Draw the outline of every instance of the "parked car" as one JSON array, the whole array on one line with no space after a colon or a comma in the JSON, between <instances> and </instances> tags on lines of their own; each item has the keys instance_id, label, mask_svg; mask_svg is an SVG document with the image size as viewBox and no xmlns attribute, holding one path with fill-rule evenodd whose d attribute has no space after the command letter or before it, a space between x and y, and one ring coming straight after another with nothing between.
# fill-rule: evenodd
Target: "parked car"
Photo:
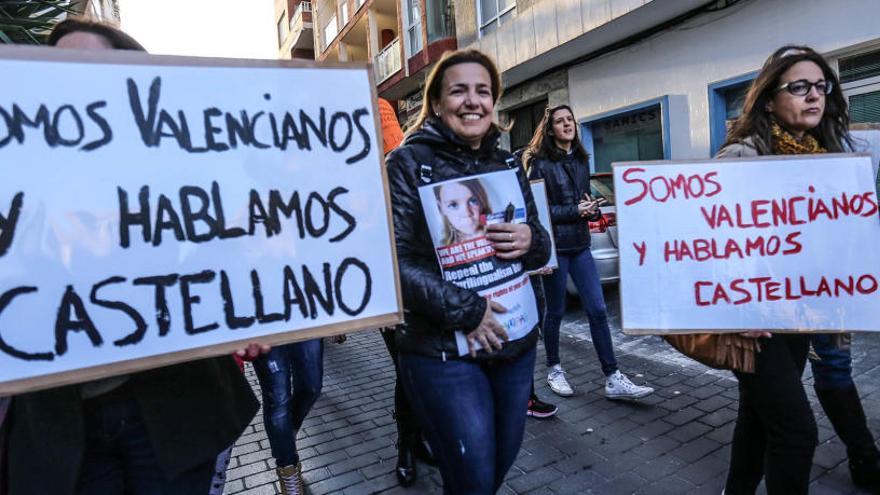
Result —
<instances>
[{"instance_id":1,"label":"parked car","mask_svg":"<svg viewBox=\"0 0 880 495\"><path fill-rule=\"evenodd\" d=\"M603 216L596 222L588 222L591 235L591 253L596 265L601 284L615 283L619 281L619 258L615 199L613 181L613 175L609 173L596 173L591 176L591 194L595 199L605 198L607 203L600 207ZM578 294L570 277L567 290L569 294L576 295Z\"/></svg>"},{"instance_id":2,"label":"parked car","mask_svg":"<svg viewBox=\"0 0 880 495\"><path fill-rule=\"evenodd\" d=\"M591 195L595 198L605 198L607 203L600 207L602 215L599 221L589 223L591 235L591 252L596 264L600 280L603 284L617 282L619 278L619 259L616 214L616 207L613 182L613 177L611 173L601 173L591 176Z\"/></svg>"}]
</instances>

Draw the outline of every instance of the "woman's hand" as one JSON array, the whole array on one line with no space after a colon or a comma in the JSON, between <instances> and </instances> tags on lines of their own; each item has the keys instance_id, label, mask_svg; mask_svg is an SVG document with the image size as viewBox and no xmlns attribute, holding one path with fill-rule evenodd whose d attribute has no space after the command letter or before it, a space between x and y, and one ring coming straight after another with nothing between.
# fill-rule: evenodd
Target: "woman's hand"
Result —
<instances>
[{"instance_id":1,"label":"woman's hand","mask_svg":"<svg viewBox=\"0 0 880 495\"><path fill-rule=\"evenodd\" d=\"M255 343L249 343L246 348L236 350L235 353L240 359L247 361L252 361L261 356L270 352L271 346Z\"/></svg>"},{"instance_id":2,"label":"woman's hand","mask_svg":"<svg viewBox=\"0 0 880 495\"><path fill-rule=\"evenodd\" d=\"M581 217L594 216L598 210L599 206L607 202L606 198L599 198L594 201L589 194L585 194L583 200L578 203L578 212Z\"/></svg>"},{"instance_id":3,"label":"woman's hand","mask_svg":"<svg viewBox=\"0 0 880 495\"><path fill-rule=\"evenodd\" d=\"M771 338L773 333L765 331L754 330L740 333L741 336L748 338Z\"/></svg>"},{"instance_id":4,"label":"woman's hand","mask_svg":"<svg viewBox=\"0 0 880 495\"><path fill-rule=\"evenodd\" d=\"M476 357L477 351L480 347L488 352L502 349L503 342L510 341L506 331L496 319L493 313L503 313L508 312L506 308L500 304L494 301L487 301L486 311L478 327L466 335L470 357Z\"/></svg>"},{"instance_id":5,"label":"woman's hand","mask_svg":"<svg viewBox=\"0 0 880 495\"><path fill-rule=\"evenodd\" d=\"M532 274L536 275L540 275L544 276L553 274L554 269L548 266L547 266L540 268L532 272Z\"/></svg>"},{"instance_id":6,"label":"woman's hand","mask_svg":"<svg viewBox=\"0 0 880 495\"><path fill-rule=\"evenodd\" d=\"M486 226L487 238L496 252L496 256L502 259L509 260L518 258L524 256L531 247L532 235L530 227L526 224L520 223L498 223Z\"/></svg>"}]
</instances>

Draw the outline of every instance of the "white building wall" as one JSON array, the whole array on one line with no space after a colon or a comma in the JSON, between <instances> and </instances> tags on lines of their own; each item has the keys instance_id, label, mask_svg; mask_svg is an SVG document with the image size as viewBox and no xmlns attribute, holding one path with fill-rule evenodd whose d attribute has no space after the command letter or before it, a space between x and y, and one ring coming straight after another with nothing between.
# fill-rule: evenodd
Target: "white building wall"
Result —
<instances>
[{"instance_id":1,"label":"white building wall","mask_svg":"<svg viewBox=\"0 0 880 495\"><path fill-rule=\"evenodd\" d=\"M704 158L710 155L709 84L725 80L758 70L767 56L780 46L787 44L804 44L830 56L833 64L836 56L859 46L880 42L880 0L745 0L742 4L718 13L703 15L637 44L569 69L569 94L576 118L582 120L642 102L665 96L669 97L669 129L672 159Z\"/></svg>"}]
</instances>

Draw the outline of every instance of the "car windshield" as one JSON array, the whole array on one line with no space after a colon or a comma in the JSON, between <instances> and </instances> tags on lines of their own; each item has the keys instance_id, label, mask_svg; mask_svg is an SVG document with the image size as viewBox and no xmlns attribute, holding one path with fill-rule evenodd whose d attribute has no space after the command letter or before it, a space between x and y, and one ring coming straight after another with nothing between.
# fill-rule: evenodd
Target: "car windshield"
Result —
<instances>
[{"instance_id":1,"label":"car windshield","mask_svg":"<svg viewBox=\"0 0 880 495\"><path fill-rule=\"evenodd\" d=\"M615 200L613 184L613 178L612 174L596 174L591 177L591 195L596 199L601 197L607 200L606 206L615 206Z\"/></svg>"}]
</instances>

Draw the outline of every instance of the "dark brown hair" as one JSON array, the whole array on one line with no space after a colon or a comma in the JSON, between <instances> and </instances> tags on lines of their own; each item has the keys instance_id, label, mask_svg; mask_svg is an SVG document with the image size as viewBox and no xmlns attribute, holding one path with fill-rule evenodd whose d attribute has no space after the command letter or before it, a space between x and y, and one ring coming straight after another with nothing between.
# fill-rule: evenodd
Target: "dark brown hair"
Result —
<instances>
[{"instance_id":1,"label":"dark brown hair","mask_svg":"<svg viewBox=\"0 0 880 495\"><path fill-rule=\"evenodd\" d=\"M86 32L100 36L110 44L113 49L124 50L147 51L144 47L131 36L116 28L105 23L79 18L71 18L58 23L53 29L49 37L48 44L54 47L62 37L75 32Z\"/></svg>"},{"instance_id":2,"label":"dark brown hair","mask_svg":"<svg viewBox=\"0 0 880 495\"><path fill-rule=\"evenodd\" d=\"M465 49L445 52L426 78L424 90L422 107L417 120L412 129L416 130L421 128L433 115L432 104L440 99L442 90L442 83L446 70L455 65L466 63L476 63L484 67L489 72L493 102L497 103L502 94L501 77L496 66L489 56L475 49ZM507 130L498 124L493 122L493 128Z\"/></svg>"},{"instance_id":3,"label":"dark brown hair","mask_svg":"<svg viewBox=\"0 0 880 495\"><path fill-rule=\"evenodd\" d=\"M811 135L826 149L831 152L841 152L852 148L853 143L849 133L849 119L846 100L841 90L838 77L824 58L810 47L791 45L786 45L776 50L766 61L747 93L742 114L734 124L724 145L741 142L748 137L755 139L755 145L761 154L772 154L771 130L773 118L766 108L780 84L781 76L794 65L803 61L811 61L821 68L825 80L831 82L833 86L831 93L826 95L825 110L819 125L807 131Z\"/></svg>"},{"instance_id":4,"label":"dark brown hair","mask_svg":"<svg viewBox=\"0 0 880 495\"><path fill-rule=\"evenodd\" d=\"M549 158L553 160L559 160L562 156L562 151L556 145L553 135L553 117L555 113L561 110L567 110L574 117L571 107L565 104L561 104L553 107L548 106L545 110L542 118L536 128L533 136L523 154L523 162L527 170L532 159L537 158ZM575 138L572 144L573 152L576 158L588 164L589 155L582 143L578 129L579 125L575 121Z\"/></svg>"}]
</instances>

